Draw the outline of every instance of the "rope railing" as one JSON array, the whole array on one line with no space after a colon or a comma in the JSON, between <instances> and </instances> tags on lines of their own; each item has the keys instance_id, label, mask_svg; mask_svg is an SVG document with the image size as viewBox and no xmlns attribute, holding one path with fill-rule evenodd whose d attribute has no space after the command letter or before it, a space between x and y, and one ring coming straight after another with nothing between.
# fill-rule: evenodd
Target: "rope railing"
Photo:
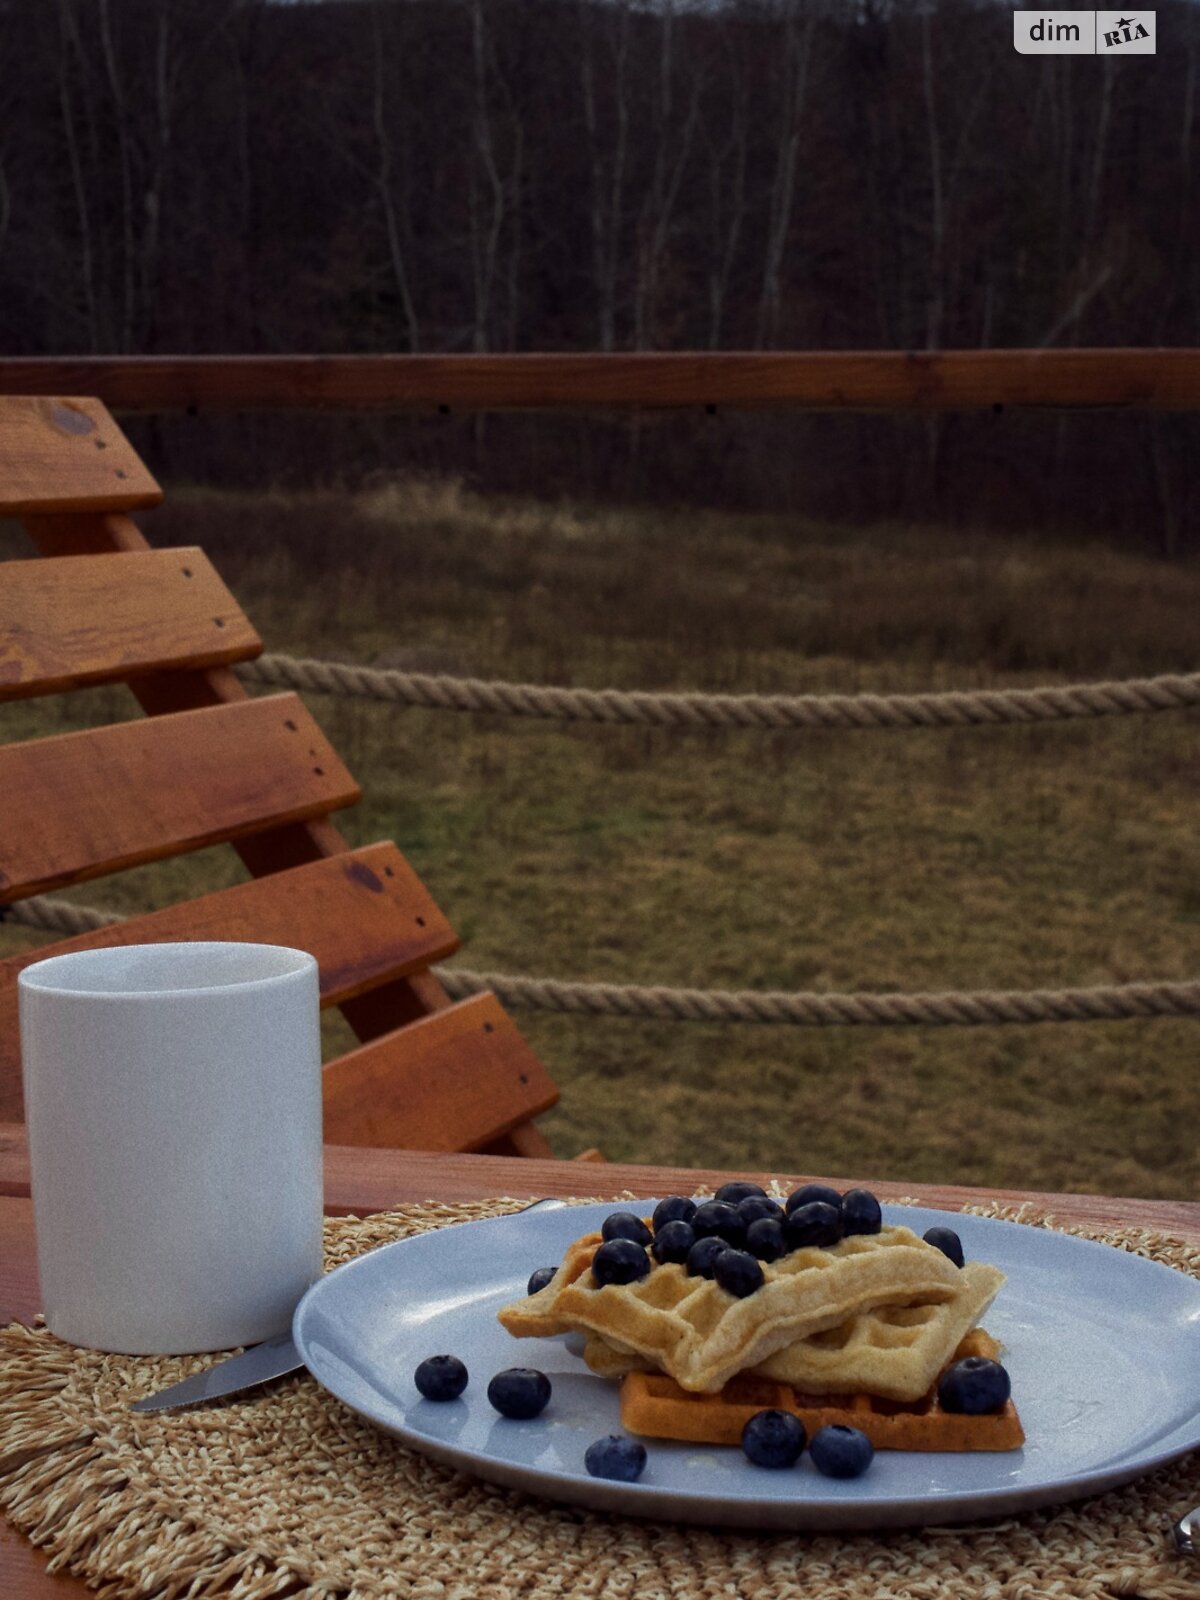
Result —
<instances>
[{"instance_id":1,"label":"rope railing","mask_svg":"<svg viewBox=\"0 0 1200 1600\"><path fill-rule=\"evenodd\" d=\"M670 728L903 728L995 725L1185 709L1200 706L1200 674L1032 688L887 695L732 695L575 689L416 673L270 654L236 668L246 683L373 699L415 707L549 718L591 724L639 724ZM1064 989L903 993L712 990L581 982L436 967L433 971L454 1000L490 990L508 1007L543 1012L678 1021L816 1026L969 1026L1098 1021L1200 1014L1200 982L1160 982ZM70 936L124 921L122 915L44 897L34 897L0 909L0 919Z\"/></svg>"},{"instance_id":2,"label":"rope railing","mask_svg":"<svg viewBox=\"0 0 1200 1600\"><path fill-rule=\"evenodd\" d=\"M1054 990L917 993L836 993L704 990L562 981L474 971L453 967L431 968L454 1000L491 990L506 1007L554 1013L708 1023L742 1023L811 1026L971 1026L1124 1020L1200 1014L1200 982L1160 982ZM66 935L85 933L128 920L119 914L45 897L34 897L0 909L1 919Z\"/></svg>"},{"instance_id":3,"label":"rope railing","mask_svg":"<svg viewBox=\"0 0 1200 1600\"><path fill-rule=\"evenodd\" d=\"M380 668L270 653L236 667L244 683L382 701L413 707L553 719L573 723L658 726L663 728L818 729L950 727L1032 723L1184 709L1200 706L1200 673L1070 685L910 694L741 695L604 690L535 685Z\"/></svg>"}]
</instances>

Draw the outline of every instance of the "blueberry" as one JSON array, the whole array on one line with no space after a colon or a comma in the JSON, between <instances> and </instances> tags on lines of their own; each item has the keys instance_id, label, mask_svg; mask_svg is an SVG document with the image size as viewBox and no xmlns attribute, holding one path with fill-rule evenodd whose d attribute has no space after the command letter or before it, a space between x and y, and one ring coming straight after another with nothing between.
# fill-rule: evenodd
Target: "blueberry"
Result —
<instances>
[{"instance_id":1,"label":"blueberry","mask_svg":"<svg viewBox=\"0 0 1200 1600\"><path fill-rule=\"evenodd\" d=\"M584 1460L587 1472L594 1477L630 1482L636 1481L644 1470L647 1459L647 1451L641 1443L621 1435L610 1435L593 1442L586 1451Z\"/></svg>"},{"instance_id":2,"label":"blueberry","mask_svg":"<svg viewBox=\"0 0 1200 1600\"><path fill-rule=\"evenodd\" d=\"M790 1248L782 1219L763 1217L751 1223L747 1230L746 1248L758 1261L771 1262L776 1261L789 1252Z\"/></svg>"},{"instance_id":3,"label":"blueberry","mask_svg":"<svg viewBox=\"0 0 1200 1600\"><path fill-rule=\"evenodd\" d=\"M468 1384L468 1372L461 1360L451 1355L438 1355L426 1359L420 1363L415 1372L414 1379L417 1389L425 1399L439 1402L456 1400L462 1393Z\"/></svg>"},{"instance_id":4,"label":"blueberry","mask_svg":"<svg viewBox=\"0 0 1200 1600\"><path fill-rule=\"evenodd\" d=\"M538 1292L547 1286L554 1276L557 1269L552 1266L537 1268L530 1276L527 1286L527 1294L532 1295Z\"/></svg>"},{"instance_id":5,"label":"blueberry","mask_svg":"<svg viewBox=\"0 0 1200 1600\"><path fill-rule=\"evenodd\" d=\"M713 1264L713 1278L719 1286L738 1298L744 1298L753 1293L762 1286L764 1279L762 1267L753 1255L741 1250L731 1247L717 1254Z\"/></svg>"},{"instance_id":6,"label":"blueberry","mask_svg":"<svg viewBox=\"0 0 1200 1600\"><path fill-rule=\"evenodd\" d=\"M825 1476L847 1479L861 1476L870 1465L874 1455L874 1448L869 1438L861 1430L845 1425L836 1424L822 1427L813 1436L809 1448L814 1467Z\"/></svg>"},{"instance_id":7,"label":"blueberry","mask_svg":"<svg viewBox=\"0 0 1200 1600\"><path fill-rule=\"evenodd\" d=\"M829 1186L816 1183L811 1183L801 1187L788 1196L784 1209L789 1215L798 1207L820 1201L840 1208L841 1196L839 1192Z\"/></svg>"},{"instance_id":8,"label":"blueberry","mask_svg":"<svg viewBox=\"0 0 1200 1600\"><path fill-rule=\"evenodd\" d=\"M694 1231L686 1221L669 1221L655 1235L651 1248L652 1254L660 1264L685 1262L693 1245L696 1241Z\"/></svg>"},{"instance_id":9,"label":"blueberry","mask_svg":"<svg viewBox=\"0 0 1200 1600\"><path fill-rule=\"evenodd\" d=\"M551 1397L551 1382L545 1374L534 1369L515 1368L502 1371L494 1376L488 1386L487 1395L492 1406L505 1417L520 1420L526 1420L538 1416L545 1408Z\"/></svg>"},{"instance_id":10,"label":"blueberry","mask_svg":"<svg viewBox=\"0 0 1200 1600\"><path fill-rule=\"evenodd\" d=\"M715 1193L715 1200L736 1206L744 1199L751 1197L765 1197L765 1191L760 1185L747 1181L732 1181L721 1186Z\"/></svg>"},{"instance_id":11,"label":"blueberry","mask_svg":"<svg viewBox=\"0 0 1200 1600\"><path fill-rule=\"evenodd\" d=\"M809 1246L830 1246L839 1242L842 1236L842 1222L840 1208L823 1201L814 1201L796 1208L788 1215L785 1226L786 1236L791 1250Z\"/></svg>"},{"instance_id":12,"label":"blueberry","mask_svg":"<svg viewBox=\"0 0 1200 1600\"><path fill-rule=\"evenodd\" d=\"M945 1411L975 1415L998 1410L1009 1398L1012 1389L1009 1376L1003 1365L983 1357L967 1357L953 1364L943 1373L938 1385L938 1398Z\"/></svg>"},{"instance_id":13,"label":"blueberry","mask_svg":"<svg viewBox=\"0 0 1200 1600\"><path fill-rule=\"evenodd\" d=\"M597 1285L602 1287L609 1284L629 1284L649 1274L651 1266L646 1250L642 1245L628 1239L618 1238L602 1244L597 1250L592 1260L592 1271Z\"/></svg>"},{"instance_id":14,"label":"blueberry","mask_svg":"<svg viewBox=\"0 0 1200 1600\"><path fill-rule=\"evenodd\" d=\"M697 1207L694 1200L678 1196L674 1196L663 1199L655 1208L652 1219L655 1233L670 1221L681 1221L690 1223Z\"/></svg>"},{"instance_id":15,"label":"blueberry","mask_svg":"<svg viewBox=\"0 0 1200 1600\"><path fill-rule=\"evenodd\" d=\"M764 1195L751 1195L737 1203L736 1209L747 1229L758 1219L772 1218L782 1222L784 1214L782 1206L776 1201Z\"/></svg>"},{"instance_id":16,"label":"blueberry","mask_svg":"<svg viewBox=\"0 0 1200 1600\"><path fill-rule=\"evenodd\" d=\"M731 1248L726 1241L715 1235L699 1239L689 1252L686 1265L688 1275L712 1279L714 1262L717 1256Z\"/></svg>"},{"instance_id":17,"label":"blueberry","mask_svg":"<svg viewBox=\"0 0 1200 1600\"><path fill-rule=\"evenodd\" d=\"M691 1220L691 1224L698 1238L709 1236L719 1236L732 1245L741 1247L745 1239L745 1225L735 1207L725 1202L714 1200L699 1205Z\"/></svg>"},{"instance_id":18,"label":"blueberry","mask_svg":"<svg viewBox=\"0 0 1200 1600\"><path fill-rule=\"evenodd\" d=\"M844 1235L871 1235L880 1233L882 1223L882 1214L880 1204L876 1196L863 1188L848 1190L842 1197L840 1207Z\"/></svg>"},{"instance_id":19,"label":"blueberry","mask_svg":"<svg viewBox=\"0 0 1200 1600\"><path fill-rule=\"evenodd\" d=\"M640 1217L629 1211L618 1211L605 1218L601 1228L602 1239L607 1242L617 1239L626 1239L645 1247L649 1246L652 1237L649 1229Z\"/></svg>"},{"instance_id":20,"label":"blueberry","mask_svg":"<svg viewBox=\"0 0 1200 1600\"><path fill-rule=\"evenodd\" d=\"M767 1409L750 1416L743 1429L741 1442L744 1453L753 1464L767 1468L789 1468L794 1466L803 1451L806 1441L806 1429L799 1419L788 1412L776 1409Z\"/></svg>"},{"instance_id":21,"label":"blueberry","mask_svg":"<svg viewBox=\"0 0 1200 1600\"><path fill-rule=\"evenodd\" d=\"M960 1237L953 1229L935 1226L926 1231L923 1237L924 1241L942 1252L959 1268L964 1267L964 1255Z\"/></svg>"}]
</instances>

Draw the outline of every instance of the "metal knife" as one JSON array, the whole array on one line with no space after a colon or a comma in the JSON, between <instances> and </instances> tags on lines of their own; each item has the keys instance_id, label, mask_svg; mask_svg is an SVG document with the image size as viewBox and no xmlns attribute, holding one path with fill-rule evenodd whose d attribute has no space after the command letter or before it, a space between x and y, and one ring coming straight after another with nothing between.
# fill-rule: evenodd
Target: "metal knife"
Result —
<instances>
[{"instance_id":1,"label":"metal knife","mask_svg":"<svg viewBox=\"0 0 1200 1600\"><path fill-rule=\"evenodd\" d=\"M211 1367L161 1391L133 1402L130 1407L134 1412L147 1413L186 1408L212 1400L228 1398L302 1368L304 1364L289 1331L216 1363ZM561 1199L543 1198L532 1202L515 1215L537 1208L557 1208L566 1204Z\"/></svg>"},{"instance_id":2,"label":"metal knife","mask_svg":"<svg viewBox=\"0 0 1200 1600\"><path fill-rule=\"evenodd\" d=\"M210 1400L229 1397L301 1368L304 1364L289 1331L248 1349L157 1393L133 1402L131 1408L134 1412L147 1413L190 1407Z\"/></svg>"}]
</instances>

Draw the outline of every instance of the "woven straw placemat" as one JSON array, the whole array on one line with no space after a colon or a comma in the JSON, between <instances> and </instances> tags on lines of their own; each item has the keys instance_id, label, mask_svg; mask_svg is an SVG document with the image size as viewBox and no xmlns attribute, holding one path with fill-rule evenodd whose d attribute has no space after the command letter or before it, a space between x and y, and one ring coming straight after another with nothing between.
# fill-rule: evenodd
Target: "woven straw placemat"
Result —
<instances>
[{"instance_id":1,"label":"woven straw placemat","mask_svg":"<svg viewBox=\"0 0 1200 1600\"><path fill-rule=\"evenodd\" d=\"M14 1325L0 1332L0 1509L61 1568L82 1576L107 1600L257 1600L287 1596L302 1600L473 1600L477 1597L573 1600L957 1600L969 1595L985 1600L1198 1600L1200 1566L1168 1550L1168 1523L1200 1499L1200 1453L1090 1501L975 1527L822 1536L734 1532L627 1520L540 1501L442 1468L378 1432L301 1373L240 1404L155 1416L130 1413L129 1401L209 1364L211 1357L134 1358L76 1350L44 1331ZM331 1266L382 1243L449 1223L521 1209L518 1201L426 1205L327 1223L327 1260ZM1200 1277L1200 1249L1133 1229L1107 1235L1071 1228Z\"/></svg>"}]
</instances>

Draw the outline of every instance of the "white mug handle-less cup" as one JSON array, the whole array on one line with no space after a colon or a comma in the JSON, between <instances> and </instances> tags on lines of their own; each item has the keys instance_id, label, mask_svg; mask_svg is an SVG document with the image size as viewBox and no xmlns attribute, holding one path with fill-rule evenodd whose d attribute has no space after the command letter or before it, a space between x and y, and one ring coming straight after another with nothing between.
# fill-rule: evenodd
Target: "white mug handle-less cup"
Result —
<instances>
[{"instance_id":1,"label":"white mug handle-less cup","mask_svg":"<svg viewBox=\"0 0 1200 1600\"><path fill-rule=\"evenodd\" d=\"M70 1343L119 1353L168 1354L221 1350L266 1339L286 1330L299 1297L320 1274L322 1262L322 1130L318 968L307 952L265 944L196 942L103 948L61 955L30 965L19 976L20 1026L37 1255L44 1313L49 1330Z\"/></svg>"}]
</instances>

